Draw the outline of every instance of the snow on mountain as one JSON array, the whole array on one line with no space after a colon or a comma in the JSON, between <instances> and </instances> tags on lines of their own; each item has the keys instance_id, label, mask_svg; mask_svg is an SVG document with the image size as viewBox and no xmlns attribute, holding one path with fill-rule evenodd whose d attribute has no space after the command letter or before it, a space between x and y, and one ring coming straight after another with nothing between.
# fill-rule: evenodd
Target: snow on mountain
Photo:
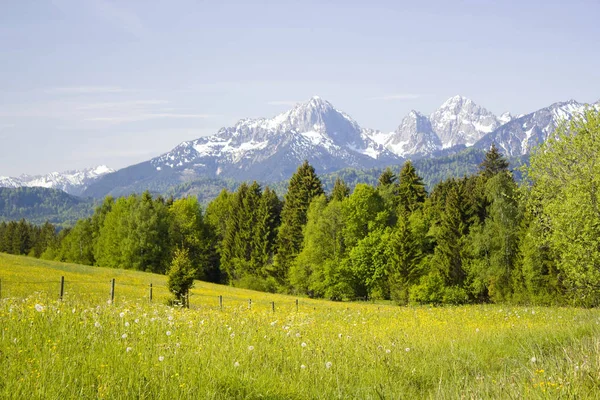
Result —
<instances>
[{"instance_id":1,"label":"snow on mountain","mask_svg":"<svg viewBox=\"0 0 600 400\"><path fill-rule=\"evenodd\" d=\"M418 155L422 156L429 155L442 148L442 144L439 138L433 130L430 122L428 118L419 112L412 110L402 121L396 130L388 134L380 133L374 136L374 140L383 145L392 152L400 157Z\"/></svg>"},{"instance_id":2,"label":"snow on mountain","mask_svg":"<svg viewBox=\"0 0 600 400\"><path fill-rule=\"evenodd\" d=\"M374 131L363 129L350 116L338 110L329 102L316 96L307 102L298 104L290 110L271 118L249 119L242 119L232 127L222 128L214 135L182 143L173 150L150 161L156 170L186 168L191 168L198 172L220 175L246 176L258 169L265 171L266 165L271 165L266 170L271 176L287 176L290 168L294 168L305 159L315 163L315 167L321 170L348 167L373 167L396 157L373 139Z\"/></svg>"},{"instance_id":3,"label":"snow on mountain","mask_svg":"<svg viewBox=\"0 0 600 400\"><path fill-rule=\"evenodd\" d=\"M476 143L475 147L483 149L488 149L493 142L506 156L515 156L527 154L535 147L544 142L552 135L556 128L561 122L571 120L577 115L583 113L586 108L591 105L580 103L574 100L555 103L547 107L526 115L516 118L505 124L486 136ZM600 102L592 106L600 110Z\"/></svg>"},{"instance_id":4,"label":"snow on mountain","mask_svg":"<svg viewBox=\"0 0 600 400\"><path fill-rule=\"evenodd\" d=\"M492 132L502 124L496 116L484 108L477 105L471 100L461 96L454 96L443 103L441 107L433 113L429 117L433 130L438 136L444 149L461 144L471 146L486 134Z\"/></svg>"},{"instance_id":5,"label":"snow on mountain","mask_svg":"<svg viewBox=\"0 0 600 400\"><path fill-rule=\"evenodd\" d=\"M40 175L32 176L23 174L19 177L0 177L0 187L7 187L11 188L22 187L39 187L59 189L74 195L78 195L82 193L88 185L106 174L114 172L115 171L104 165L99 166L83 170L74 170L62 172L54 172L44 175Z\"/></svg>"},{"instance_id":6,"label":"snow on mountain","mask_svg":"<svg viewBox=\"0 0 600 400\"><path fill-rule=\"evenodd\" d=\"M514 118L511 114L510 112L505 112L497 118L500 124L501 125L505 124L509 122Z\"/></svg>"}]
</instances>

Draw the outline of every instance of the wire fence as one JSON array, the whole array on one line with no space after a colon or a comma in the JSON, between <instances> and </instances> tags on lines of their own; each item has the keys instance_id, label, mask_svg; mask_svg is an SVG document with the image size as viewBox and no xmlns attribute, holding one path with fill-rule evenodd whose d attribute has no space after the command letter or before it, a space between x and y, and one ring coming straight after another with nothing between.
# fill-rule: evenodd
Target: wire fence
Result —
<instances>
[{"instance_id":1,"label":"wire fence","mask_svg":"<svg viewBox=\"0 0 600 400\"><path fill-rule=\"evenodd\" d=\"M173 304L173 296L165 284L157 282L145 283L120 282L115 278L108 280L67 280L62 275L59 280L47 280L31 281L0 279L0 300L4 298L23 298L33 294L44 297L47 301L56 300L61 301L79 299L93 302L104 301L110 304L135 300ZM308 311L323 307L322 303L309 299L301 299L288 296L281 296L271 299L244 297L242 295L208 294L200 292L201 289L192 289L181 306L192 308L208 308L221 310L242 309L257 309L268 310L274 313L280 311L291 312ZM256 292L257 295L268 296L269 294Z\"/></svg>"}]
</instances>

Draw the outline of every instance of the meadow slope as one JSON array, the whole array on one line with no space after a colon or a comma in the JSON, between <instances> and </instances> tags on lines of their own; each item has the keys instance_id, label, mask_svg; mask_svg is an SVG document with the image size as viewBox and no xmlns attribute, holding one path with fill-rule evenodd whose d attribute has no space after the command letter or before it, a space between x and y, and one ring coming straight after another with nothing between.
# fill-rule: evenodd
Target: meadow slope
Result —
<instances>
[{"instance_id":1,"label":"meadow slope","mask_svg":"<svg viewBox=\"0 0 600 400\"><path fill-rule=\"evenodd\" d=\"M168 308L164 276L128 271L65 264L0 254L1 297L0 302L0 368L4 373L0 383L0 398L215 398L329 399L468 398L600 398L600 312L595 309L520 307L489 305L453 307L399 307L381 304L337 303L300 298L297 311L295 297L267 294L198 282L192 292L190 309ZM116 278L115 303L108 303L111 278ZM58 301L60 276L66 277L64 300ZM148 302L148 284L153 283L154 302ZM218 296L223 296L223 309L219 305Z\"/></svg>"}]
</instances>

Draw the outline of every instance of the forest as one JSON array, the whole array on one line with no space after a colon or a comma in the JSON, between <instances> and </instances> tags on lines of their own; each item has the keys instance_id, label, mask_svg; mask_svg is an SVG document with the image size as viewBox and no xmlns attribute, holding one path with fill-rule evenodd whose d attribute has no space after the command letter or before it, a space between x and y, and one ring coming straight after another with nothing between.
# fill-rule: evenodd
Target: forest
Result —
<instances>
[{"instance_id":1,"label":"forest","mask_svg":"<svg viewBox=\"0 0 600 400\"><path fill-rule=\"evenodd\" d=\"M600 210L598 206L600 129L600 113L592 110L558 129L556 135L532 153L530 165L517 172L525 175L519 185L501 152L492 145L475 174L441 181L427 193L423 179L408 160L397 174L391 169L383 171L375 185L357 184L352 192L340 177L328 194L311 165L304 161L290 180L282 200L273 189L254 183L243 183L234 191L224 190L204 208L195 197L176 199L144 194L118 198L107 197L89 218L80 219L73 227L58 231L49 223L39 227L23 220L0 223L0 251L82 264L168 273L176 254L184 257L197 279L264 291L288 293L335 300L388 299L400 304L458 304L475 303L564 304L596 307L600 301Z\"/></svg>"}]
</instances>

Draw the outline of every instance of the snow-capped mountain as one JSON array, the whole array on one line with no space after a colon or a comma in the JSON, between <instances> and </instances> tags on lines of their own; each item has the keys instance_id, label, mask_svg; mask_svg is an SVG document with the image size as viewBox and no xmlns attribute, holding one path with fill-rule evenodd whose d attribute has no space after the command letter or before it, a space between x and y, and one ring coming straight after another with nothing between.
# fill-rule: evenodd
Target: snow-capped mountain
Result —
<instances>
[{"instance_id":1,"label":"snow-capped mountain","mask_svg":"<svg viewBox=\"0 0 600 400\"><path fill-rule=\"evenodd\" d=\"M572 119L576 113L583 111L585 105L575 102L558 103L530 114L513 117L508 112L498 117L465 97L455 96L444 102L440 108L428 116L413 110L404 118L396 130L388 133L361 127L357 122L325 100L316 97L272 118L242 119L233 126L220 129L215 135L184 142L163 155L104 176L90 184L83 194L100 198L108 194L125 194L149 189L166 188L197 178L231 178L237 180L281 181L289 178L304 160L308 160L319 173L330 172L349 167L360 169L402 164L404 160L453 154L470 145L486 151L493 142L508 156L524 154L551 134L561 119Z\"/></svg>"},{"instance_id":2,"label":"snow-capped mountain","mask_svg":"<svg viewBox=\"0 0 600 400\"><path fill-rule=\"evenodd\" d=\"M361 128L351 117L335 108L331 103L316 96L305 103L298 104L292 109L269 119L242 119L232 127L220 129L215 135L182 143L171 151L149 161L157 171L168 169L192 169L199 174L204 174L250 178L260 172L270 179L281 179L289 176L305 158L321 171L326 171L348 167L362 168L382 165L388 162L397 160L396 156L371 138L376 132Z\"/></svg>"},{"instance_id":3,"label":"snow-capped mountain","mask_svg":"<svg viewBox=\"0 0 600 400\"><path fill-rule=\"evenodd\" d=\"M562 122L571 120L575 116L584 112L590 105L578 102L574 100L555 103L550 106L512 120L484 137L475 144L475 148L488 149L493 142L506 156L517 156L529 153L533 148L547 140L553 133L558 125ZM600 110L600 101L593 106Z\"/></svg>"},{"instance_id":4,"label":"snow-capped mountain","mask_svg":"<svg viewBox=\"0 0 600 400\"><path fill-rule=\"evenodd\" d=\"M469 99L459 96L454 96L443 103L440 108L430 115L430 119L432 127L442 143L443 148L449 148L458 145L463 144L467 146L471 146L486 134L491 132L498 128L501 124L498 118L493 114L484 108L479 106Z\"/></svg>"},{"instance_id":5,"label":"snow-capped mountain","mask_svg":"<svg viewBox=\"0 0 600 400\"><path fill-rule=\"evenodd\" d=\"M374 140L386 147L389 150L400 157L420 155L421 156L430 155L442 148L442 143L434 131L428 118L419 112L412 110L402 121L396 130L388 134L380 133L373 135Z\"/></svg>"},{"instance_id":6,"label":"snow-capped mountain","mask_svg":"<svg viewBox=\"0 0 600 400\"><path fill-rule=\"evenodd\" d=\"M396 131L388 134L377 134L374 139L398 156L414 158L418 157L429 156L443 149L448 149L459 145L470 146L486 135L512 119L511 113L505 113L499 118L484 108L477 105L471 100L461 96L454 96L443 103L440 108L435 111L428 117L414 110L405 117Z\"/></svg>"},{"instance_id":7,"label":"snow-capped mountain","mask_svg":"<svg viewBox=\"0 0 600 400\"><path fill-rule=\"evenodd\" d=\"M74 195L80 195L86 189L88 185L104 175L115 171L104 165L95 167L83 170L76 170L61 172L53 172L46 175L38 175L34 176L26 175L22 175L19 177L0 177L0 187L16 188L17 187L39 187L59 189Z\"/></svg>"}]
</instances>

